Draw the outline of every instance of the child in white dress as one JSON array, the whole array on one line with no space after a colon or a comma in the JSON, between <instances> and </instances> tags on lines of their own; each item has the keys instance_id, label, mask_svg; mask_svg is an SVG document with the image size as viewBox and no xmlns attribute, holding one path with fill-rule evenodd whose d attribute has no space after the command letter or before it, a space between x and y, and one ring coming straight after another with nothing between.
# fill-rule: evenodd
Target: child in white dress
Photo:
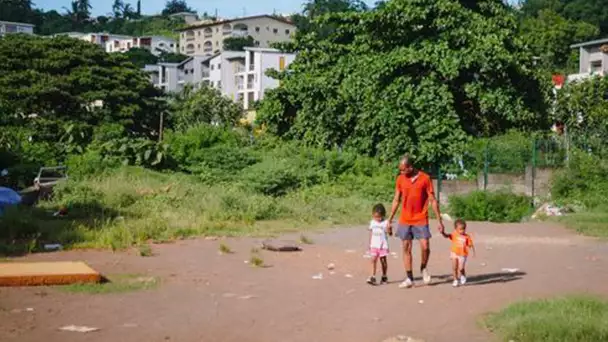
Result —
<instances>
[{"instance_id":1,"label":"child in white dress","mask_svg":"<svg viewBox=\"0 0 608 342\"><path fill-rule=\"evenodd\" d=\"M388 236L387 230L388 222L385 218L386 214L386 209L381 203L374 206L372 214L373 218L370 223L369 229L370 233L370 240L369 253L372 257L371 262L371 275L366 282L371 285L376 285L377 281L376 282L377 261L380 260L382 268L382 274L381 283L384 284L388 283L387 272L387 256L389 255Z\"/></svg>"}]
</instances>

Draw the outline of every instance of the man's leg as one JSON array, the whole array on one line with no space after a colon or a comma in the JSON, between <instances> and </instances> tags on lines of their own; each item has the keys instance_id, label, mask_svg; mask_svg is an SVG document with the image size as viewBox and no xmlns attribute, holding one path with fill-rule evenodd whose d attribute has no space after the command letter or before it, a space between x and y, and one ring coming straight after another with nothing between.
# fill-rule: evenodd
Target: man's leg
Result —
<instances>
[{"instance_id":1,"label":"man's leg","mask_svg":"<svg viewBox=\"0 0 608 342\"><path fill-rule=\"evenodd\" d=\"M430 256L430 241L431 235L430 230L428 225L423 226L418 226L413 229L414 233L414 237L419 240L421 252L421 263L420 270L422 274L424 284L429 284L431 281L431 276L427 268Z\"/></svg>"},{"instance_id":2,"label":"man's leg","mask_svg":"<svg viewBox=\"0 0 608 342\"><path fill-rule=\"evenodd\" d=\"M403 258L404 268L406 272L407 276L410 280L413 280L412 269L412 240L407 239L402 241L403 249Z\"/></svg>"},{"instance_id":3,"label":"man's leg","mask_svg":"<svg viewBox=\"0 0 608 342\"><path fill-rule=\"evenodd\" d=\"M421 266L420 268L421 272L427 268L427 266L430 256L430 240L428 239L420 239L421 257Z\"/></svg>"}]
</instances>

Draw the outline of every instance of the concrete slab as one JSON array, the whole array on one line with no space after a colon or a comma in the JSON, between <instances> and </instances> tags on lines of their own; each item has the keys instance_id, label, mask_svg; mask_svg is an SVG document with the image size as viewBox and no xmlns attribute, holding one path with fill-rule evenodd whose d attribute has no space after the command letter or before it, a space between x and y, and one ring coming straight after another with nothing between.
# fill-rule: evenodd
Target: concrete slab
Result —
<instances>
[{"instance_id":1,"label":"concrete slab","mask_svg":"<svg viewBox=\"0 0 608 342\"><path fill-rule=\"evenodd\" d=\"M15 263L11 262L9 263L0 263L0 286L27 286L50 285L63 285L77 283L101 282L101 275L83 262L47 262Z\"/></svg>"}]
</instances>

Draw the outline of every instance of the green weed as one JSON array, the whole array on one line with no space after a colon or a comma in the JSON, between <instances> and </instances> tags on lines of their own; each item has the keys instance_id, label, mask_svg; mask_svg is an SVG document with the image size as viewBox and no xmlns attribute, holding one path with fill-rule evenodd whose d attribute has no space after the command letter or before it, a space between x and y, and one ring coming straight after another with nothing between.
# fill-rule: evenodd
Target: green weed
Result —
<instances>
[{"instance_id":1,"label":"green weed","mask_svg":"<svg viewBox=\"0 0 608 342\"><path fill-rule=\"evenodd\" d=\"M159 284L159 279L154 277L149 277L138 275L112 275L107 277L105 281L101 283L93 283L75 284L57 287L59 290L72 293L100 294L121 293L152 289L157 287Z\"/></svg>"},{"instance_id":2,"label":"green weed","mask_svg":"<svg viewBox=\"0 0 608 342\"><path fill-rule=\"evenodd\" d=\"M221 243L219 246L219 249L220 253L225 254L232 254L233 252L231 248L227 245L225 243Z\"/></svg>"}]
</instances>

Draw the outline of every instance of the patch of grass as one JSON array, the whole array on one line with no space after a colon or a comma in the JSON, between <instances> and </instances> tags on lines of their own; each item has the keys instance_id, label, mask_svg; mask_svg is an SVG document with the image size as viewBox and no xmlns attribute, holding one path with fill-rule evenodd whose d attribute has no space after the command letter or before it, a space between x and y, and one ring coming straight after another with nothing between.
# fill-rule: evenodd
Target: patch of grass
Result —
<instances>
[{"instance_id":1,"label":"patch of grass","mask_svg":"<svg viewBox=\"0 0 608 342\"><path fill-rule=\"evenodd\" d=\"M572 229L581 234L594 237L604 238L608 238L608 211L597 209L598 210L587 211L571 214L558 218L558 221L564 223L568 228Z\"/></svg>"},{"instance_id":2,"label":"patch of grass","mask_svg":"<svg viewBox=\"0 0 608 342\"><path fill-rule=\"evenodd\" d=\"M250 254L258 254L260 253L260 249L255 247L253 247L250 252L252 253Z\"/></svg>"},{"instance_id":3,"label":"patch of grass","mask_svg":"<svg viewBox=\"0 0 608 342\"><path fill-rule=\"evenodd\" d=\"M73 293L100 294L121 293L145 290L156 288L159 283L159 279L154 277L150 277L138 275L112 275L107 277L105 281L101 283L95 283L75 284L57 287L63 291Z\"/></svg>"},{"instance_id":4,"label":"patch of grass","mask_svg":"<svg viewBox=\"0 0 608 342\"><path fill-rule=\"evenodd\" d=\"M252 253L252 254L249 261L250 265L251 265L254 267L263 267L265 264L264 260L263 260L259 254Z\"/></svg>"},{"instance_id":5,"label":"patch of grass","mask_svg":"<svg viewBox=\"0 0 608 342\"><path fill-rule=\"evenodd\" d=\"M531 301L516 303L497 313L486 315L483 320L483 324L491 331L497 334L502 341L530 342L554 342L558 341L569 342L591 342L608 340L608 301L588 296L569 296L554 299Z\"/></svg>"},{"instance_id":6,"label":"patch of grass","mask_svg":"<svg viewBox=\"0 0 608 342\"><path fill-rule=\"evenodd\" d=\"M147 244L143 244L138 247L138 249L140 256L145 257L149 257L153 256L153 252L151 247Z\"/></svg>"},{"instance_id":7,"label":"patch of grass","mask_svg":"<svg viewBox=\"0 0 608 342\"><path fill-rule=\"evenodd\" d=\"M300 242L303 244L305 244L309 245L314 244L314 241L306 236L307 235L302 234L300 237Z\"/></svg>"},{"instance_id":8,"label":"patch of grass","mask_svg":"<svg viewBox=\"0 0 608 342\"><path fill-rule=\"evenodd\" d=\"M233 252L231 248L226 244L224 243L220 243L219 248L220 253L225 254L232 254Z\"/></svg>"}]
</instances>

